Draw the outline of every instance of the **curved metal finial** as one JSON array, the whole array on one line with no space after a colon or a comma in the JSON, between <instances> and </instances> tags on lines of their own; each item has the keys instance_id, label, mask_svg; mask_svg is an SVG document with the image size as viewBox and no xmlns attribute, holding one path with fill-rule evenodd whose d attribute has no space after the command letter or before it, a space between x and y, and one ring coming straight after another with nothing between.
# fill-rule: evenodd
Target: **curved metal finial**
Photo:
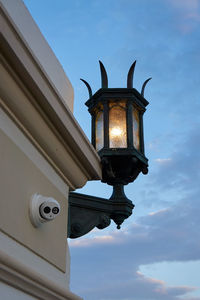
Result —
<instances>
[{"instance_id":1,"label":"curved metal finial","mask_svg":"<svg viewBox=\"0 0 200 300\"><path fill-rule=\"evenodd\" d=\"M90 99L92 96L92 90L88 82L83 79L79 79L82 81L83 81L88 89Z\"/></svg>"},{"instance_id":2,"label":"curved metal finial","mask_svg":"<svg viewBox=\"0 0 200 300\"><path fill-rule=\"evenodd\" d=\"M108 80L106 71L104 66L102 62L99 60L101 75L102 88L108 88Z\"/></svg>"},{"instance_id":3,"label":"curved metal finial","mask_svg":"<svg viewBox=\"0 0 200 300\"><path fill-rule=\"evenodd\" d=\"M136 59L133 64L131 66L128 73L127 80L127 88L133 88L133 79L134 71L136 63Z\"/></svg>"},{"instance_id":4,"label":"curved metal finial","mask_svg":"<svg viewBox=\"0 0 200 300\"><path fill-rule=\"evenodd\" d=\"M141 91L141 94L144 98L144 92L146 85L148 82L149 81L153 78L148 78L143 84Z\"/></svg>"}]
</instances>

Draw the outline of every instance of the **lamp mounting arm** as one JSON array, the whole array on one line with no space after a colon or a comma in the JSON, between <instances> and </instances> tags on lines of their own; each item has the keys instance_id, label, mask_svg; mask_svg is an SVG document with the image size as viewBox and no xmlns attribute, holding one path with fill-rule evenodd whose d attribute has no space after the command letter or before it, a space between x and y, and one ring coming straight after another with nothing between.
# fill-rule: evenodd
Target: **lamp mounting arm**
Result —
<instances>
[{"instance_id":1,"label":"lamp mounting arm","mask_svg":"<svg viewBox=\"0 0 200 300\"><path fill-rule=\"evenodd\" d=\"M113 194L110 199L106 199L72 192L69 193L69 201L68 224L68 238L77 238L82 236L86 234L96 227L99 229L103 229L109 226L112 218L118 226L117 228L119 229L122 222L131 215L133 210L134 206L131 201L126 198L121 198L117 197L118 193L115 191L120 190L119 196L125 196L123 193L121 188L117 187L116 189L114 188L115 192Z\"/></svg>"}]
</instances>

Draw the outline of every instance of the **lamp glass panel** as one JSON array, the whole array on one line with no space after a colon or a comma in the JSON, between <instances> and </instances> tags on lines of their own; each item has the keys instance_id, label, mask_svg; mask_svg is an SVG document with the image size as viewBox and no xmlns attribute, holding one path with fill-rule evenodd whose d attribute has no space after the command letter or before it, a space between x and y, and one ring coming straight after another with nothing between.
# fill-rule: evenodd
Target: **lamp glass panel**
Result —
<instances>
[{"instance_id":1,"label":"lamp glass panel","mask_svg":"<svg viewBox=\"0 0 200 300\"><path fill-rule=\"evenodd\" d=\"M133 107L133 143L134 147L138 150L140 150L140 133L139 135L140 130L139 125L140 127L139 120L139 112L137 108Z\"/></svg>"},{"instance_id":2,"label":"lamp glass panel","mask_svg":"<svg viewBox=\"0 0 200 300\"><path fill-rule=\"evenodd\" d=\"M115 103L111 102L109 105L109 147L112 148L127 148L127 139L126 120L126 104L125 102L121 102Z\"/></svg>"},{"instance_id":3,"label":"lamp glass panel","mask_svg":"<svg viewBox=\"0 0 200 300\"><path fill-rule=\"evenodd\" d=\"M104 139L103 122L103 111L98 111L96 115L95 129L96 131L96 150L98 151L103 148L104 144Z\"/></svg>"}]
</instances>

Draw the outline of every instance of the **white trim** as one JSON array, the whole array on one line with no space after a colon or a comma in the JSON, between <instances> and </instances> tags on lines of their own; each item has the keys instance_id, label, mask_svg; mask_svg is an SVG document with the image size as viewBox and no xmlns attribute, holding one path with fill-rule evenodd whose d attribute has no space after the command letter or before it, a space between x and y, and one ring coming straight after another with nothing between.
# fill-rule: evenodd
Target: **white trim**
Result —
<instances>
[{"instance_id":1,"label":"white trim","mask_svg":"<svg viewBox=\"0 0 200 300\"><path fill-rule=\"evenodd\" d=\"M27 270L22 266L14 264L17 271L10 267L9 264L13 262L7 261L7 257L4 256L4 263L1 267L0 276L1 281L18 289L32 296L37 297L37 299L46 300L81 300L81 298L75 295L69 291L58 288L54 283L47 280L42 279L34 273Z\"/></svg>"},{"instance_id":2,"label":"white trim","mask_svg":"<svg viewBox=\"0 0 200 300\"><path fill-rule=\"evenodd\" d=\"M26 248L13 240L3 233L0 233L0 243L1 247L0 252L0 280L5 283L25 292L26 293L36 297L36 299L53 300L81 300L81 298L75 295L68 290L68 287L66 275L38 256L31 252Z\"/></svg>"}]
</instances>

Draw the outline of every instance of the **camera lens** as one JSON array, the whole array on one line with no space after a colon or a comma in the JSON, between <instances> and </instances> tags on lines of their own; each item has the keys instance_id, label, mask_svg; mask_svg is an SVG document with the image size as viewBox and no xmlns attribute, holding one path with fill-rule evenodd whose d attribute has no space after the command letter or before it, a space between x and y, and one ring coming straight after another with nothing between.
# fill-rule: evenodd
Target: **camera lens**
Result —
<instances>
[{"instance_id":1,"label":"camera lens","mask_svg":"<svg viewBox=\"0 0 200 300\"><path fill-rule=\"evenodd\" d=\"M58 214L59 212L59 208L57 207L53 207L52 211L54 214Z\"/></svg>"},{"instance_id":2,"label":"camera lens","mask_svg":"<svg viewBox=\"0 0 200 300\"><path fill-rule=\"evenodd\" d=\"M50 213L51 209L49 206L45 206L47 207L44 207L44 213L46 213L46 214Z\"/></svg>"}]
</instances>

